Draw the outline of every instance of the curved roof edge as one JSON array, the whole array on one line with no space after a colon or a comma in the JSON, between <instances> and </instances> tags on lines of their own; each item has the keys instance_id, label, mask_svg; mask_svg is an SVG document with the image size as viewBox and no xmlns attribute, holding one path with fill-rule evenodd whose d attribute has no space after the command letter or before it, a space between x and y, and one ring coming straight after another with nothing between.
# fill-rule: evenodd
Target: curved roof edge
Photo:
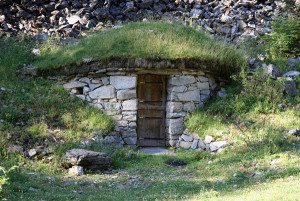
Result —
<instances>
[{"instance_id":1,"label":"curved roof edge","mask_svg":"<svg viewBox=\"0 0 300 201\"><path fill-rule=\"evenodd\" d=\"M45 76L67 76L76 74L94 72L98 73L102 73L106 72L110 68L124 68L125 71L137 71L140 69L166 69L189 70L200 70L207 73L213 74L222 78L228 79L230 76L238 71L238 69L235 69L231 66L222 64L212 61L207 61L199 59L191 58L177 59L143 58L130 58L110 57L112 58L95 61L89 58L83 59L83 61L72 64L62 66L58 66L54 68L38 68L38 75Z\"/></svg>"}]
</instances>

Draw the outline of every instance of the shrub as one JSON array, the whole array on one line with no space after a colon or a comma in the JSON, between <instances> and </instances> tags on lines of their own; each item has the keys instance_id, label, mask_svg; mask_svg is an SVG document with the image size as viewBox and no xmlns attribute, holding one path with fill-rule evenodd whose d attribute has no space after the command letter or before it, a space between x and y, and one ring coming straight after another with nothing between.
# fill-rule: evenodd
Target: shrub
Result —
<instances>
[{"instance_id":1,"label":"shrub","mask_svg":"<svg viewBox=\"0 0 300 201\"><path fill-rule=\"evenodd\" d=\"M277 57L295 57L299 55L300 53L300 31L299 33L300 27L299 14L298 14L297 10L295 13L290 13L286 15L282 15L278 17L279 18L273 20L271 26L273 30L272 34L264 36L267 42L267 44L269 53L272 58ZM300 10L298 7L298 11Z\"/></svg>"},{"instance_id":2,"label":"shrub","mask_svg":"<svg viewBox=\"0 0 300 201\"><path fill-rule=\"evenodd\" d=\"M3 167L0 166L0 198L3 198L4 197L3 190L3 186L8 184L9 180L8 174L16 168L18 166L14 166L10 168L7 170Z\"/></svg>"}]
</instances>

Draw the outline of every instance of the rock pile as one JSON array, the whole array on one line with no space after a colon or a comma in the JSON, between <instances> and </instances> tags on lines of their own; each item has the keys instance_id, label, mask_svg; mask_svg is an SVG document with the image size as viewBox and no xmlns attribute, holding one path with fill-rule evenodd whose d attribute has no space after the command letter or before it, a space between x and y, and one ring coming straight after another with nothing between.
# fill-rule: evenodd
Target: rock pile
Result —
<instances>
[{"instance_id":1,"label":"rock pile","mask_svg":"<svg viewBox=\"0 0 300 201\"><path fill-rule=\"evenodd\" d=\"M224 149L223 148L228 146L229 144L230 146L229 142L225 141L215 141L215 139L211 136L207 135L204 140L195 133L190 133L186 130L185 130L183 135L181 135L177 145L177 147L181 147L185 149L191 149L199 151L204 151L204 150L212 152L220 152Z\"/></svg>"},{"instance_id":2,"label":"rock pile","mask_svg":"<svg viewBox=\"0 0 300 201\"><path fill-rule=\"evenodd\" d=\"M122 22L134 21L148 17L156 19L169 19L189 24L191 23L208 31L209 33L221 35L232 39L236 39L240 36L253 36L270 32L266 26L271 20L272 13L276 11L281 11L286 4L280 1L270 0L167 0L129 0L125 1L117 0L93 0L91 1L85 0L20 0L18 1L0 1L0 32L16 34L23 33L30 35L35 35L42 33L39 37L43 37L57 32L62 36L75 37L79 36L82 30L102 27L103 23L111 22L116 25Z\"/></svg>"},{"instance_id":3,"label":"rock pile","mask_svg":"<svg viewBox=\"0 0 300 201\"><path fill-rule=\"evenodd\" d=\"M269 77L275 80L279 80L283 79L284 83L283 87L284 89L284 93L292 96L296 96L299 92L296 81L295 80L300 76L300 72L296 70L298 65L300 64L300 57L299 57L295 59L289 59L286 64L290 67L295 67L295 70L290 71L282 75L281 71L274 65L272 64L268 64L263 63L257 59L255 58L254 58L249 61L250 69L250 74L253 75L255 71L257 71L260 67L262 70L262 78Z\"/></svg>"}]
</instances>

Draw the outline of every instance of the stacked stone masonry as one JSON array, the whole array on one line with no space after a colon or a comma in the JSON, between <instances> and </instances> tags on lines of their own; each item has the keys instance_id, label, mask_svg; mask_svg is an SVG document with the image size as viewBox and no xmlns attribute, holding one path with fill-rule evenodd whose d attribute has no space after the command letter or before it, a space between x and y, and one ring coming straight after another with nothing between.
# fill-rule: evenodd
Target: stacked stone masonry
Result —
<instances>
[{"instance_id":1,"label":"stacked stone masonry","mask_svg":"<svg viewBox=\"0 0 300 201\"><path fill-rule=\"evenodd\" d=\"M119 136L123 144L130 145L137 145L137 116L138 110L137 87L137 82L138 74L143 72L129 72L115 69L111 71L107 70L106 72L99 74L91 72L88 75L78 74L70 79L70 77L65 79L63 86L76 96L88 102L92 105L102 110L106 114L112 116L116 121L116 125L114 131L108 136L106 140L111 142ZM166 145L175 147L184 131L184 117L190 112L203 105L213 94L214 90L218 87L218 81L214 77L204 73L195 71L187 72L177 72L173 74L169 72L166 76L167 81L166 120L166 126L165 130L166 138Z\"/></svg>"}]
</instances>

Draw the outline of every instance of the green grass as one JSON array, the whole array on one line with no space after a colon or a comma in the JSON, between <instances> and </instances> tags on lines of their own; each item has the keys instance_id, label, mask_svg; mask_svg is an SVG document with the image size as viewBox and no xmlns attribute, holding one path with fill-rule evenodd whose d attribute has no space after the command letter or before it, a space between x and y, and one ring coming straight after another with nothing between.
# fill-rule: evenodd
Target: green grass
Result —
<instances>
[{"instance_id":1,"label":"green grass","mask_svg":"<svg viewBox=\"0 0 300 201\"><path fill-rule=\"evenodd\" d=\"M100 48L94 44L76 54L76 48L66 47L57 48L44 44L45 49L49 48L53 51L38 58L31 54L32 42L24 40L19 42L7 40L0 43L0 87L6 87L6 91L0 91L0 119L4 120L0 125L0 165L7 169L17 164L19 168L8 174L9 181L0 193L0 197L4 195L7 200L296 200L300 197L298 188L300 177L300 147L299 138L288 134L289 129L300 128L300 113L296 106L300 102L299 96L291 97L282 95L281 82L269 80L262 82L256 76L250 81L246 79L246 74L241 73L232 84L226 87L227 98L216 98L202 109L191 114L187 119L187 128L203 137L207 135L230 141L231 145L218 154L213 155L207 152L177 150L177 156L151 156L138 153L135 157L128 157L128 153L136 152L128 149L119 149L98 145L88 148L92 150L108 152L113 160L114 170L95 174L89 173L83 176L69 178L62 162L62 156L66 150L77 147L80 140L90 138L96 129L108 132L114 127L114 121L97 110L76 98L72 98L64 89L43 78L30 78L15 74L16 70L33 61L37 63L46 62L55 65L61 62L72 62L82 59L87 50ZM192 28L183 28L178 25L169 25L158 23L134 23L125 26L121 29L104 32L82 40L77 47L93 39L96 44L101 42L98 37L111 37L135 27L145 31L150 29L156 34L155 26L159 30L163 28L170 31L178 29L178 36L190 33L191 39L181 40L184 49L186 44L193 52L202 51L194 48L192 41L199 36ZM27 148L41 145L55 147L52 161L42 157L29 160L18 154L8 153L6 149L10 144L22 144ZM189 164L183 168L169 166L164 163L172 160L185 161ZM158 46L153 55L157 56L159 48L164 52L174 56L176 51L188 56L189 52L181 52L174 47L175 53L169 52L162 46ZM66 60L49 61L56 54L61 54ZM289 70L283 61L279 59L280 69L284 72ZM278 106L281 102L290 107L280 110ZM117 40L111 51L118 51ZM280 159L276 165L270 164L275 159ZM154 46L160 42L152 38ZM176 39L176 35L165 39ZM227 55L224 61L232 58ZM98 51L105 55L109 53ZM38 189L32 192L30 188ZM138 47L138 41L134 43ZM124 37L128 37L127 32Z\"/></svg>"},{"instance_id":2,"label":"green grass","mask_svg":"<svg viewBox=\"0 0 300 201\"><path fill-rule=\"evenodd\" d=\"M96 34L80 40L79 44L69 46L53 48L49 51L43 51L44 53L35 60L34 65L41 68L48 68L60 66L71 66L76 62L80 62L85 58L91 58L97 60L115 58L139 58L160 59L175 60L188 59L204 61L208 64L214 64L229 67L226 70L234 72L245 64L245 55L230 44L226 44L208 36L192 28L177 24L172 24L165 22L151 22L149 23L139 22L123 25L124 28L101 31Z\"/></svg>"},{"instance_id":3,"label":"green grass","mask_svg":"<svg viewBox=\"0 0 300 201\"><path fill-rule=\"evenodd\" d=\"M6 148L10 145L15 144L24 146L24 148L33 148L37 146L45 146L56 147L55 154L56 157L52 166L54 171L56 163L59 167L61 163L59 159L63 150L76 146L80 141L88 139L95 135L95 131L101 131L105 134L109 133L115 126L115 121L110 117L105 115L100 111L77 98L72 97L64 88L55 84L55 83L43 78L33 78L16 75L16 71L33 60L33 55L31 54L32 42L25 40L18 42L11 39L0 41L0 86L6 89L0 91L0 146L0 166L3 165L3 161L7 155ZM7 161L6 165L17 164L23 158L17 157Z\"/></svg>"}]
</instances>

